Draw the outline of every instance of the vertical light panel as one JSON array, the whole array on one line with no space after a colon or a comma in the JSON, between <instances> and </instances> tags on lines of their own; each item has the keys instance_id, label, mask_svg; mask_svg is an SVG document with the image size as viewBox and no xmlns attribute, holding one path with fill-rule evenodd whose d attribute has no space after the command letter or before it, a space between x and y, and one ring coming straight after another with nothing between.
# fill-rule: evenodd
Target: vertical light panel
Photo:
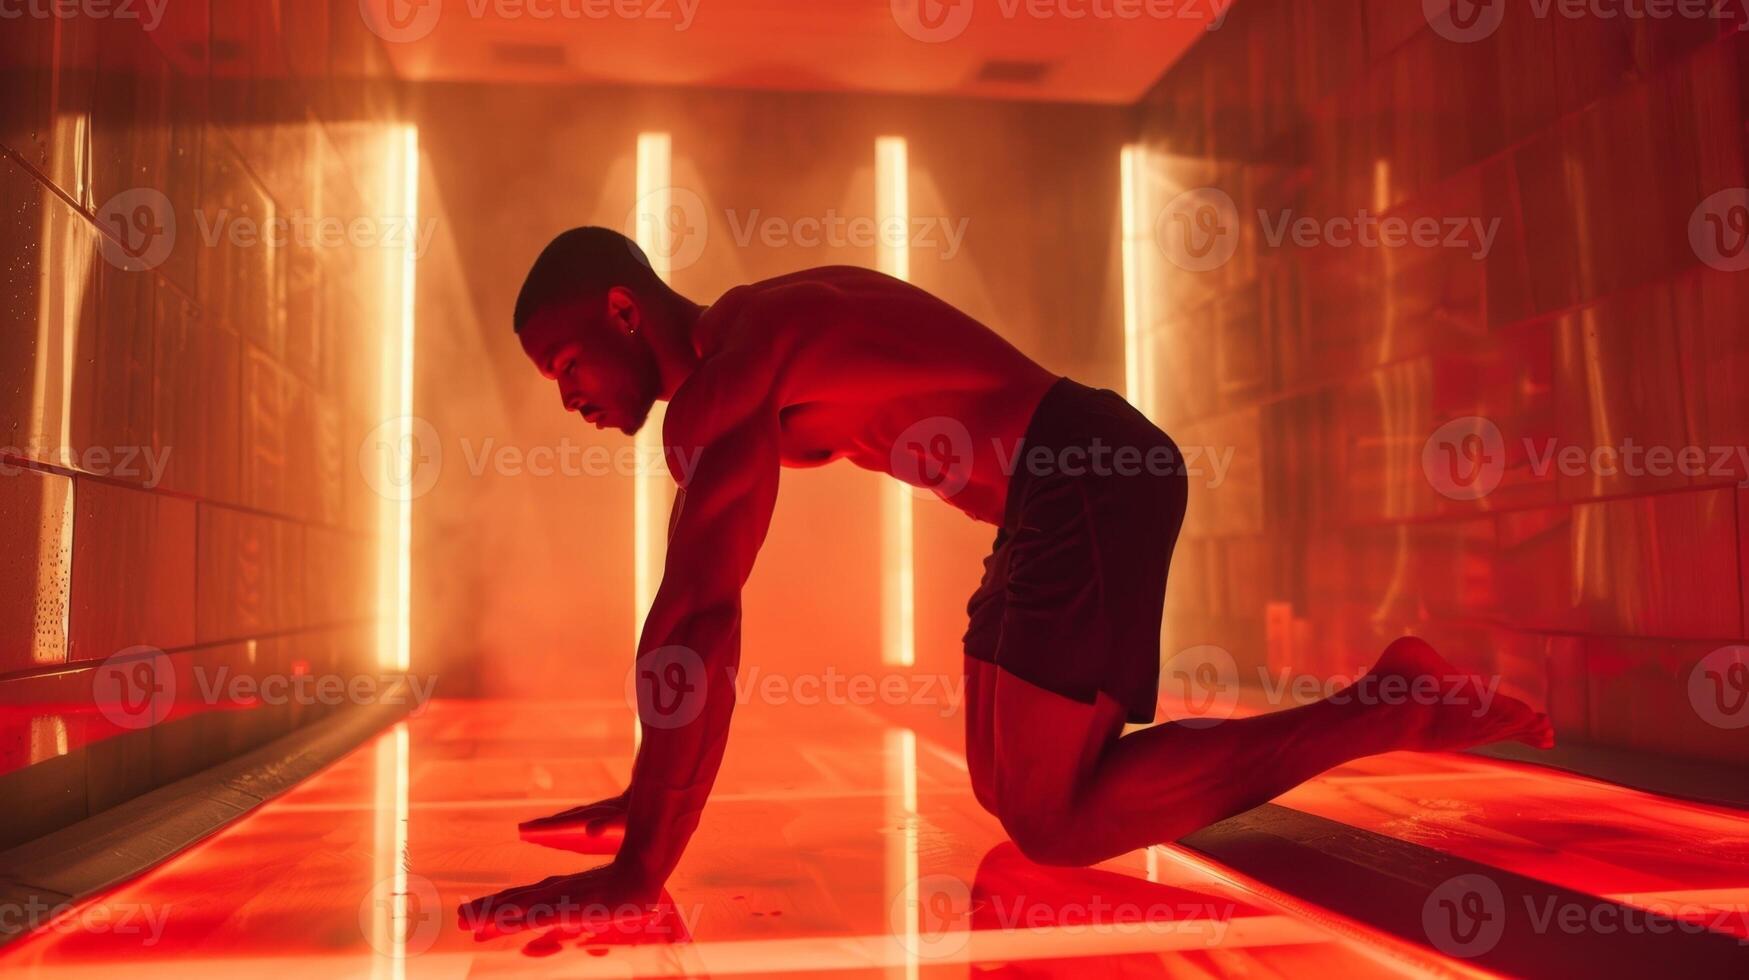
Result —
<instances>
[{"instance_id":1,"label":"vertical light panel","mask_svg":"<svg viewBox=\"0 0 1749 980\"><path fill-rule=\"evenodd\" d=\"M882 577L883 623L882 661L889 666L912 666L915 662L914 494L912 488L896 481L887 481L883 488L883 573ZM910 276L909 241L908 144L902 137L881 137L876 142L876 220L879 233L878 269L886 274L908 281Z\"/></svg>"},{"instance_id":2,"label":"vertical light panel","mask_svg":"<svg viewBox=\"0 0 1749 980\"><path fill-rule=\"evenodd\" d=\"M404 126L392 131L384 159L388 185L383 199L388 208L399 206L406 230L399 249L388 249L383 288L385 305L380 392L382 417L387 420L384 436L394 451L382 454L385 477L380 486L410 488L420 456L413 427L416 312L419 175L419 134L416 126ZM412 493L383 493L379 509L378 606L378 664L386 669L402 671L410 670L410 621Z\"/></svg>"},{"instance_id":3,"label":"vertical light panel","mask_svg":"<svg viewBox=\"0 0 1749 980\"><path fill-rule=\"evenodd\" d=\"M373 961L372 980L405 980L408 937L421 927L413 921L407 868L408 834L410 815L410 738L405 721L378 738L375 747L374 867L376 884L372 894L370 943L380 955ZM420 915L432 915L430 908L419 908Z\"/></svg>"},{"instance_id":4,"label":"vertical light panel","mask_svg":"<svg viewBox=\"0 0 1749 980\"><path fill-rule=\"evenodd\" d=\"M1145 148L1133 144L1123 147L1120 157L1122 248L1124 276L1124 335L1126 399L1150 418L1154 416L1153 394L1153 356L1147 333L1151 325L1150 293L1146 263L1153 228L1149 207Z\"/></svg>"},{"instance_id":5,"label":"vertical light panel","mask_svg":"<svg viewBox=\"0 0 1749 980\"><path fill-rule=\"evenodd\" d=\"M920 869L917 770L917 736L911 728L892 728L885 733L888 825L900 828L899 834L887 834L886 877L892 907L902 910L902 920L895 923L892 941L898 945L887 973L896 979L918 980L923 942L921 918L924 914L939 916L939 910L923 908L923 904L930 896L922 895Z\"/></svg>"},{"instance_id":6,"label":"vertical light panel","mask_svg":"<svg viewBox=\"0 0 1749 980\"><path fill-rule=\"evenodd\" d=\"M660 464L665 403L656 402L645 425L636 436L640 465L634 480L634 645L641 639L644 622L659 586L666 545L662 531L666 524L666 511L670 504L670 481ZM647 132L639 135L637 148L635 238L659 278L669 283L674 245L671 225L671 138L669 133Z\"/></svg>"}]
</instances>

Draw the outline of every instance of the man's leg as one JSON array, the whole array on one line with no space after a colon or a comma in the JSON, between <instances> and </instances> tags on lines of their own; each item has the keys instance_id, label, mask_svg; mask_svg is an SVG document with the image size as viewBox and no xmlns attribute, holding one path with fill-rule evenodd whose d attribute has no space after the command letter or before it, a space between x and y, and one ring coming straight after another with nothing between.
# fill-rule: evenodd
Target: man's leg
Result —
<instances>
[{"instance_id":1,"label":"man's leg","mask_svg":"<svg viewBox=\"0 0 1749 980\"><path fill-rule=\"evenodd\" d=\"M1479 700L1450 699L1434 705L1401 699L1339 698L1257 717L1225 721L1202 728L1169 723L1119 737L1125 712L1103 694L1094 706L1073 701L1002 673L997 680L995 730L997 815L1025 854L1045 864L1089 865L1141 847L1172 840L1263 803L1330 768L1361 757L1399 749L1454 750L1509 739L1550 746L1553 736L1546 718L1518 700L1497 695L1483 712ZM1375 677L1463 677L1421 640L1406 638L1391 645L1372 672Z\"/></svg>"},{"instance_id":2,"label":"man's leg","mask_svg":"<svg viewBox=\"0 0 1749 980\"><path fill-rule=\"evenodd\" d=\"M969 775L976 800L989 812L996 814L995 778L996 770L995 701L999 670L993 663L967 656L965 660L965 687L963 708L966 725L966 756Z\"/></svg>"}]
</instances>

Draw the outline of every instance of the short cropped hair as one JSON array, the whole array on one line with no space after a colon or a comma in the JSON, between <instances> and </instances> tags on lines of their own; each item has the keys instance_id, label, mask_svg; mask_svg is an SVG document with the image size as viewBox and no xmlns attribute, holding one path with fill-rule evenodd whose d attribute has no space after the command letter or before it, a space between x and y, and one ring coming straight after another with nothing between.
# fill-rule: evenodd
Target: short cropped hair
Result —
<instances>
[{"instance_id":1,"label":"short cropped hair","mask_svg":"<svg viewBox=\"0 0 1749 980\"><path fill-rule=\"evenodd\" d=\"M540 254L527 276L519 294L514 311L514 331L520 334L529 321L543 310L555 305L604 294L614 286L626 287L641 298L653 299L671 293L669 287L656 275L643 251L635 242L619 232L599 227L581 227L561 233Z\"/></svg>"}]
</instances>

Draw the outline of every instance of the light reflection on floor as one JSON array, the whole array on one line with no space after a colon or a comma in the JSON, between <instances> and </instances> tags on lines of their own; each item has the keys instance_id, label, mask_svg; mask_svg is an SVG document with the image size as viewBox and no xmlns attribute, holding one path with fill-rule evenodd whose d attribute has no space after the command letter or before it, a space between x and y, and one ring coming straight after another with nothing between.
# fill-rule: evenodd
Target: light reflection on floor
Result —
<instances>
[{"instance_id":1,"label":"light reflection on floor","mask_svg":"<svg viewBox=\"0 0 1749 980\"><path fill-rule=\"evenodd\" d=\"M1402 753L1358 761L1278 798L1282 805L1584 893L1699 923L1713 930L1749 939L1749 816L1734 810L1685 802L1538 767L1456 755L1417 755Z\"/></svg>"},{"instance_id":2,"label":"light reflection on floor","mask_svg":"<svg viewBox=\"0 0 1749 980\"><path fill-rule=\"evenodd\" d=\"M523 936L479 942L456 929L451 911L463 899L598 863L596 859L524 843L515 835L517 821L616 792L630 765L623 705L440 702L220 834L0 956L6 975L64 978L110 975L123 963L132 980L258 975L380 978L520 975L611 976L680 974L898 977L1106 975L1152 977L1263 975L1422 976L1462 968L1401 946L1338 933L1211 872L1173 849L1155 848L1088 870L1044 869L1023 860L970 795L958 746L938 730L914 731L853 708L836 710L825 728L818 708L744 710L705 822L669 888L674 907L656 937Z\"/></svg>"}]
</instances>

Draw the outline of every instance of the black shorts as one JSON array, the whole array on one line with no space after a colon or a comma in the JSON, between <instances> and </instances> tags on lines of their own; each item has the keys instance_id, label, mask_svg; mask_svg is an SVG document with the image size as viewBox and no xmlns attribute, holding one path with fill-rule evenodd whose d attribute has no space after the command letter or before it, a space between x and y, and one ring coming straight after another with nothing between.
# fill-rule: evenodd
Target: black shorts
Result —
<instances>
[{"instance_id":1,"label":"black shorts","mask_svg":"<svg viewBox=\"0 0 1749 980\"><path fill-rule=\"evenodd\" d=\"M1040 403L1012 465L1004 521L985 565L984 580L968 604L969 624L964 641L967 656L994 664L1015 677L1078 702L1093 704L1101 691L1123 705L1132 724L1153 722L1159 683L1161 616L1171 555L1186 512L1187 480L1177 445L1114 391L1091 389L1066 378L1057 382Z\"/></svg>"}]
</instances>

